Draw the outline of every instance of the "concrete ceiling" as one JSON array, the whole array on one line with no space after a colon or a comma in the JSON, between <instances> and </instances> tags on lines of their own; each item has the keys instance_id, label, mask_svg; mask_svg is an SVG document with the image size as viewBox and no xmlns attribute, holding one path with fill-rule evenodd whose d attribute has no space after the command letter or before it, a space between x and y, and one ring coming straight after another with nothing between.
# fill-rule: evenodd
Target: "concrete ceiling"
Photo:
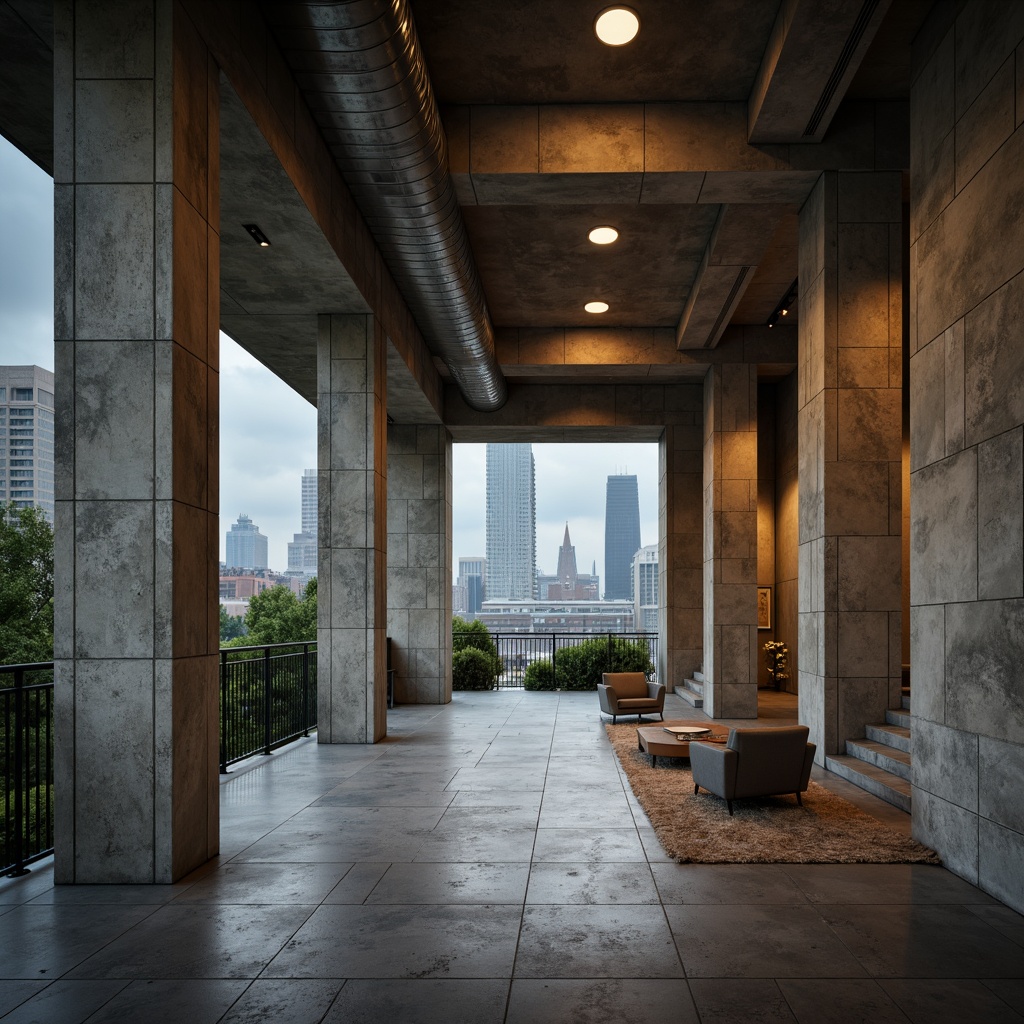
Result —
<instances>
[{"instance_id":1,"label":"concrete ceiling","mask_svg":"<svg viewBox=\"0 0 1024 1024\"><path fill-rule=\"evenodd\" d=\"M906 167L906 115L911 43L933 0L633 0L643 24L636 42L614 50L597 43L591 26L602 0L409 0L448 135L452 174L509 381L695 380L721 340L745 325L763 325L797 278L797 209L822 168ZM366 304L233 91L225 86L222 117L222 319L225 330L311 401L315 401L316 313L366 313ZM51 0L0 0L0 130L42 166L52 167ZM299 46L295 28L276 39L315 117L345 90L331 43L310 30ZM401 422L437 420L400 357L389 358L389 408ZM793 362L792 338L762 342L760 361L776 375ZM598 223L613 223L622 233L618 244L599 248L586 241L586 230ZM255 220L271 238L274 246L261 252L240 226ZM598 296L612 305L603 318L585 314L581 304Z\"/></svg>"}]
</instances>

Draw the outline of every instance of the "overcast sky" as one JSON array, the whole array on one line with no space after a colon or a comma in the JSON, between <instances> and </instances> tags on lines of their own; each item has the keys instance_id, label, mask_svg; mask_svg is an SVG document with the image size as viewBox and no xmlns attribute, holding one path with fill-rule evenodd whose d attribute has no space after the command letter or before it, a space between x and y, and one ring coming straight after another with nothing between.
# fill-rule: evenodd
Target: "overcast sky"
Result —
<instances>
[{"instance_id":1,"label":"overcast sky","mask_svg":"<svg viewBox=\"0 0 1024 1024\"><path fill-rule=\"evenodd\" d=\"M300 527L300 480L304 469L316 466L316 409L226 337L221 334L221 559L225 549L224 534L240 513L247 513L268 539L271 568L282 570L287 567L287 544ZM0 137L0 232L6 243L0 250L0 365L35 364L53 370L52 179ZM537 568L553 574L567 520L580 571L589 572L593 561L604 583L604 500L607 475L620 471L638 475L642 544L658 542L657 445L617 445L536 445ZM485 445L454 446L453 569L459 557L485 554Z\"/></svg>"}]
</instances>

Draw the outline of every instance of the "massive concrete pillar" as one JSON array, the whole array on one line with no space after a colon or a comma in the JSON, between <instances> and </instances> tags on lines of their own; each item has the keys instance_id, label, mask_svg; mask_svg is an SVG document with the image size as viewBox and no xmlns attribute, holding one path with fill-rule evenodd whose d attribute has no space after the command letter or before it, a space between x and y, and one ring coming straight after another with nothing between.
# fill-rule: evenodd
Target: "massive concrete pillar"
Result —
<instances>
[{"instance_id":1,"label":"massive concrete pillar","mask_svg":"<svg viewBox=\"0 0 1024 1024\"><path fill-rule=\"evenodd\" d=\"M705 712L716 718L757 717L757 366L741 363L711 367L704 381L704 461L703 482L704 504L704 642Z\"/></svg>"},{"instance_id":2,"label":"massive concrete pillar","mask_svg":"<svg viewBox=\"0 0 1024 1024\"><path fill-rule=\"evenodd\" d=\"M56 880L61 883L171 883L217 853L219 848L217 543L218 531L218 72L192 24L173 0L135 3L128 18L124 6L57 0L55 14L55 338L57 406L55 601Z\"/></svg>"},{"instance_id":3,"label":"massive concrete pillar","mask_svg":"<svg viewBox=\"0 0 1024 1024\"><path fill-rule=\"evenodd\" d=\"M451 700L451 613L452 515L451 436L443 425L389 425L388 430L388 474L387 519L388 526L387 609L388 634L392 640L392 666L395 671L395 699L397 703L445 704Z\"/></svg>"},{"instance_id":4,"label":"massive concrete pillar","mask_svg":"<svg viewBox=\"0 0 1024 1024\"><path fill-rule=\"evenodd\" d=\"M691 422L666 427L659 441L659 650L658 679L671 691L701 667L703 638L702 600L703 596L702 541L702 443L699 408L694 408ZM695 396L699 401L700 391L695 388Z\"/></svg>"},{"instance_id":5,"label":"massive concrete pillar","mask_svg":"<svg viewBox=\"0 0 1024 1024\"><path fill-rule=\"evenodd\" d=\"M820 762L828 754L845 752L845 739L863 736L864 725L882 720L886 708L898 705L901 685L902 319L902 214L900 173L827 173L820 179L800 214L799 398L799 719L810 727Z\"/></svg>"},{"instance_id":6,"label":"massive concrete pillar","mask_svg":"<svg viewBox=\"0 0 1024 1024\"><path fill-rule=\"evenodd\" d=\"M318 359L318 741L322 743L374 743L386 734L386 431L386 335L373 315L319 316Z\"/></svg>"}]
</instances>

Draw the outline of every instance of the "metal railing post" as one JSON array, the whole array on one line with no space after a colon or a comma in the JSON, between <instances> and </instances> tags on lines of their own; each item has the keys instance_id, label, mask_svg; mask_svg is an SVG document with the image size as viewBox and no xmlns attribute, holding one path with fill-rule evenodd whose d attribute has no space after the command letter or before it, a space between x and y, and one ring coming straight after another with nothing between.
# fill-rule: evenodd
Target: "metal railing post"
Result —
<instances>
[{"instance_id":1,"label":"metal railing post","mask_svg":"<svg viewBox=\"0 0 1024 1024\"><path fill-rule=\"evenodd\" d=\"M29 869L25 865L25 832L28 824L24 819L24 698L24 668L18 668L14 674L15 734L14 740L15 818L14 823L15 847L14 868L8 872L10 877L18 877L28 873Z\"/></svg>"},{"instance_id":2,"label":"metal railing post","mask_svg":"<svg viewBox=\"0 0 1024 1024\"><path fill-rule=\"evenodd\" d=\"M304 643L303 649L302 684L302 693L303 737L309 737L309 645Z\"/></svg>"},{"instance_id":3,"label":"metal railing post","mask_svg":"<svg viewBox=\"0 0 1024 1024\"><path fill-rule=\"evenodd\" d=\"M264 654L264 754L268 755L272 752L271 743L272 726L271 703L271 668L270 647L264 647Z\"/></svg>"},{"instance_id":4,"label":"metal railing post","mask_svg":"<svg viewBox=\"0 0 1024 1024\"><path fill-rule=\"evenodd\" d=\"M228 691L227 668L228 664L226 651L221 649L220 654L220 766L220 773L224 774L228 772L227 732Z\"/></svg>"},{"instance_id":5,"label":"metal railing post","mask_svg":"<svg viewBox=\"0 0 1024 1024\"><path fill-rule=\"evenodd\" d=\"M555 684L556 676L556 651L557 649L556 634L552 632L551 637L551 653L552 675L552 683Z\"/></svg>"}]
</instances>

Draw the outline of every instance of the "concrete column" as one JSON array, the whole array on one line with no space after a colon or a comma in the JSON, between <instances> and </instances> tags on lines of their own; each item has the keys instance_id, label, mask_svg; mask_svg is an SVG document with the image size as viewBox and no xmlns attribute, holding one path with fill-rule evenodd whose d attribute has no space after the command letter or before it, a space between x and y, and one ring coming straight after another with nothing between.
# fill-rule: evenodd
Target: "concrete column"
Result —
<instances>
[{"instance_id":1,"label":"concrete column","mask_svg":"<svg viewBox=\"0 0 1024 1024\"><path fill-rule=\"evenodd\" d=\"M671 691L701 667L703 638L702 493L702 441L700 424L696 422L666 427L659 441L659 652L658 679Z\"/></svg>"},{"instance_id":2,"label":"concrete column","mask_svg":"<svg viewBox=\"0 0 1024 1024\"><path fill-rule=\"evenodd\" d=\"M373 315L333 316L319 316L318 359L318 741L322 743L371 743L386 735L386 379L386 336Z\"/></svg>"},{"instance_id":3,"label":"concrete column","mask_svg":"<svg viewBox=\"0 0 1024 1024\"><path fill-rule=\"evenodd\" d=\"M902 229L901 176L897 173L824 173L800 213L799 402L799 719L809 726L822 763L827 754L844 752L846 738L862 737L865 724L883 720L885 708L899 705L901 679L902 325Z\"/></svg>"},{"instance_id":4,"label":"concrete column","mask_svg":"<svg viewBox=\"0 0 1024 1024\"><path fill-rule=\"evenodd\" d=\"M135 3L128 18L123 6L56 0L55 23L55 340L57 406L55 599L56 717L56 880L60 883L169 883L216 855L219 849L217 544L218 532L218 70L190 21L172 0Z\"/></svg>"},{"instance_id":5,"label":"concrete column","mask_svg":"<svg viewBox=\"0 0 1024 1024\"><path fill-rule=\"evenodd\" d=\"M451 700L451 569L452 560L451 437L444 426L388 426L388 485L387 508L388 536L388 634L392 639L392 665L396 672L395 699L397 703L445 704Z\"/></svg>"},{"instance_id":6,"label":"concrete column","mask_svg":"<svg viewBox=\"0 0 1024 1024\"><path fill-rule=\"evenodd\" d=\"M704 647L705 711L713 718L757 717L757 625L756 606L757 562L757 367L747 363L711 367L704 380L704 573Z\"/></svg>"}]
</instances>

